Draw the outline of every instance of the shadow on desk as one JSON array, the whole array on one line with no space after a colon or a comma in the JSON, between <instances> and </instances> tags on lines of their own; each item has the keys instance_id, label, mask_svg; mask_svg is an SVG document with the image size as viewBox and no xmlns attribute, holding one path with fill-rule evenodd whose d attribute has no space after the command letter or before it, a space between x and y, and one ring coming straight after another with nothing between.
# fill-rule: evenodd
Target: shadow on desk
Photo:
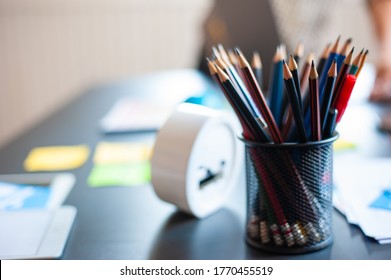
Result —
<instances>
[{"instance_id":1,"label":"shadow on desk","mask_svg":"<svg viewBox=\"0 0 391 280\"><path fill-rule=\"evenodd\" d=\"M234 238L242 235L241 227L243 226L234 213L227 209L223 209L212 215L203 219L198 219L178 211L173 213L166 221L158 233L151 250L150 259L206 259L222 259L237 259L237 252L242 250L244 238Z\"/></svg>"}]
</instances>

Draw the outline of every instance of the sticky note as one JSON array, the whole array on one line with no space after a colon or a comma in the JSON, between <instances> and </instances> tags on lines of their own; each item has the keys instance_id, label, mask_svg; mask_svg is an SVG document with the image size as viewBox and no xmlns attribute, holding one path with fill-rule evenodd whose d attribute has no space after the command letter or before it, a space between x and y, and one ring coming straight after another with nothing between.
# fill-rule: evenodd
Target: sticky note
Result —
<instances>
[{"instance_id":1,"label":"sticky note","mask_svg":"<svg viewBox=\"0 0 391 280\"><path fill-rule=\"evenodd\" d=\"M104 164L127 163L145 161L149 160L151 155L151 148L149 145L142 143L126 143L106 142L102 142L97 145L93 161L96 164Z\"/></svg>"},{"instance_id":2,"label":"sticky note","mask_svg":"<svg viewBox=\"0 0 391 280\"><path fill-rule=\"evenodd\" d=\"M150 179L150 165L148 161L143 162L122 164L98 164L94 166L88 178L88 185L92 187L119 186L130 186L141 185L149 183Z\"/></svg>"},{"instance_id":3,"label":"sticky note","mask_svg":"<svg viewBox=\"0 0 391 280\"><path fill-rule=\"evenodd\" d=\"M89 154L89 150L88 146L82 145L76 145L74 146L58 146L38 147L31 150L24 162L24 167L26 171L54 171L61 170L74 169L79 167L85 163L88 158Z\"/></svg>"},{"instance_id":4,"label":"sticky note","mask_svg":"<svg viewBox=\"0 0 391 280\"><path fill-rule=\"evenodd\" d=\"M354 149L358 146L354 143L349 141L347 141L341 138L339 139L338 139L334 142L333 147L335 151L339 151L350 150Z\"/></svg>"}]
</instances>

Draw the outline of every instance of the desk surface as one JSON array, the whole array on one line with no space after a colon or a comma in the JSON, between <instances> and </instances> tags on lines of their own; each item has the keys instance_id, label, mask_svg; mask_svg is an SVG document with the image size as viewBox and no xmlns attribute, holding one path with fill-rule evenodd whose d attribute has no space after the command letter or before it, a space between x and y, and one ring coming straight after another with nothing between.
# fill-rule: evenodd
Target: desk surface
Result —
<instances>
[{"instance_id":1,"label":"desk surface","mask_svg":"<svg viewBox=\"0 0 391 280\"><path fill-rule=\"evenodd\" d=\"M348 225L344 217L334 210L333 219L334 243L328 248L312 253L297 255L285 255L265 253L249 247L244 240L245 198L245 189L244 176L224 209L207 218L200 220L195 219L179 212L173 206L159 200L151 186L98 188L88 188L86 181L92 166L91 157L87 163L74 171L78 181L65 202L78 208L78 214L63 255L63 259L391 259L391 245L381 245L363 235L359 228ZM199 84L201 77L193 71L173 72L138 78L120 84L93 89L78 99L0 150L0 174L23 172L23 161L30 149L37 146L54 145L68 145L84 143L89 144L92 150L99 141L154 141L154 133L147 133L112 135L103 135L99 132L97 123L118 99L125 96L142 95L148 98L162 96L176 92L172 98L182 98L181 94L191 94L194 89L181 91L181 87L187 88L192 84ZM387 150L391 150L389 142L384 142ZM181 80L182 84L174 86L174 81Z\"/></svg>"}]
</instances>

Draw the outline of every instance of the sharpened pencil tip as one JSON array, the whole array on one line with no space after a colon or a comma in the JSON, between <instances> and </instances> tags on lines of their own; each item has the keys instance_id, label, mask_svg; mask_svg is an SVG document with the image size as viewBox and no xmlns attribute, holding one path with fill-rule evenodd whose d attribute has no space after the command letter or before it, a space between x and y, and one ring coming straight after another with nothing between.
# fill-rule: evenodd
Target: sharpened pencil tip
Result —
<instances>
[{"instance_id":1,"label":"sharpened pencil tip","mask_svg":"<svg viewBox=\"0 0 391 280\"><path fill-rule=\"evenodd\" d=\"M225 81L229 80L229 78L227 74L216 64L214 64L215 67L217 71L218 76L221 82L225 82Z\"/></svg>"},{"instance_id":2,"label":"sharpened pencil tip","mask_svg":"<svg viewBox=\"0 0 391 280\"><path fill-rule=\"evenodd\" d=\"M215 66L215 63L213 62L207 57L206 59L208 68L211 75L213 75L217 74L217 70Z\"/></svg>"},{"instance_id":3,"label":"sharpened pencil tip","mask_svg":"<svg viewBox=\"0 0 391 280\"><path fill-rule=\"evenodd\" d=\"M213 54L216 58L220 57L220 54L218 50L215 46L212 46L212 52Z\"/></svg>"},{"instance_id":4,"label":"sharpened pencil tip","mask_svg":"<svg viewBox=\"0 0 391 280\"><path fill-rule=\"evenodd\" d=\"M314 56L315 57L313 53L311 52L310 52L307 57L306 63L307 62L309 64L311 64L311 61L314 60Z\"/></svg>"},{"instance_id":5,"label":"sharpened pencil tip","mask_svg":"<svg viewBox=\"0 0 391 280\"><path fill-rule=\"evenodd\" d=\"M288 65L291 72L292 71L297 70L298 68L297 64L292 54L290 54L289 59Z\"/></svg>"},{"instance_id":6,"label":"sharpened pencil tip","mask_svg":"<svg viewBox=\"0 0 391 280\"><path fill-rule=\"evenodd\" d=\"M312 60L311 65L310 75L309 78L313 80L313 79L317 79L318 78L318 74L315 66L314 60Z\"/></svg>"},{"instance_id":7,"label":"sharpened pencil tip","mask_svg":"<svg viewBox=\"0 0 391 280\"><path fill-rule=\"evenodd\" d=\"M350 65L352 62L352 58L354 50L354 47L352 47L351 51L349 53L346 57L344 61L342 62L345 64L346 64Z\"/></svg>"},{"instance_id":8,"label":"sharpened pencil tip","mask_svg":"<svg viewBox=\"0 0 391 280\"><path fill-rule=\"evenodd\" d=\"M338 47L341 36L339 35L332 48L330 52L333 53L337 53L338 51Z\"/></svg>"},{"instance_id":9,"label":"sharpened pencil tip","mask_svg":"<svg viewBox=\"0 0 391 280\"><path fill-rule=\"evenodd\" d=\"M251 63L252 68L259 69L263 68L262 67L262 64L261 59L259 53L255 51L253 54L253 55Z\"/></svg>"},{"instance_id":10,"label":"sharpened pencil tip","mask_svg":"<svg viewBox=\"0 0 391 280\"><path fill-rule=\"evenodd\" d=\"M228 56L231 63L231 64L236 66L238 62L235 54L232 49L229 49L228 52Z\"/></svg>"},{"instance_id":11,"label":"sharpened pencil tip","mask_svg":"<svg viewBox=\"0 0 391 280\"><path fill-rule=\"evenodd\" d=\"M283 76L284 80L287 80L293 78L293 77L289 69L287 64L286 63L284 59L283 61Z\"/></svg>"},{"instance_id":12,"label":"sharpened pencil tip","mask_svg":"<svg viewBox=\"0 0 391 280\"><path fill-rule=\"evenodd\" d=\"M235 50L239 66L241 67L239 68L246 68L246 67L250 68L250 66L248 62L244 56L238 48L235 48Z\"/></svg>"},{"instance_id":13,"label":"sharpened pencil tip","mask_svg":"<svg viewBox=\"0 0 391 280\"><path fill-rule=\"evenodd\" d=\"M337 75L337 60L338 59L334 58L332 64L329 69L328 74L329 77L336 77Z\"/></svg>"},{"instance_id":14,"label":"sharpened pencil tip","mask_svg":"<svg viewBox=\"0 0 391 280\"><path fill-rule=\"evenodd\" d=\"M300 57L302 57L304 53L304 44L300 41L297 45L295 50L294 51L294 55Z\"/></svg>"}]
</instances>

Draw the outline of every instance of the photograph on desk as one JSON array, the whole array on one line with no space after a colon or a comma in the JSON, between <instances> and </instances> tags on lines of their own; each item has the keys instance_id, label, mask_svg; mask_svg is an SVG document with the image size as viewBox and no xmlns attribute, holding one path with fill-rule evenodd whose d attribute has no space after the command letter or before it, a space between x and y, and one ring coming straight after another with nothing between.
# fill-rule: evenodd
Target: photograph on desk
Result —
<instances>
[{"instance_id":1,"label":"photograph on desk","mask_svg":"<svg viewBox=\"0 0 391 280\"><path fill-rule=\"evenodd\" d=\"M64 202L74 186L76 178L72 173L26 173L24 174L14 174L0 175L0 259L48 259L59 258L62 254L76 215L77 210L74 206L64 205Z\"/></svg>"},{"instance_id":2,"label":"photograph on desk","mask_svg":"<svg viewBox=\"0 0 391 280\"><path fill-rule=\"evenodd\" d=\"M391 154L390 119L391 112L391 0L334 0L324 1L302 0L200 0L196 1L120 0L51 1L3 0L0 4L0 198L0 251L6 259L121 260L155 261L168 260L257 260L391 260L390 203L391 178L389 174ZM55 176L68 173L73 179L72 186L52 187L52 181L35 180L36 176ZM64 221L61 238L50 238L60 220ZM15 231L23 235L23 245L14 246ZM29 233L32 223L37 231Z\"/></svg>"}]
</instances>

